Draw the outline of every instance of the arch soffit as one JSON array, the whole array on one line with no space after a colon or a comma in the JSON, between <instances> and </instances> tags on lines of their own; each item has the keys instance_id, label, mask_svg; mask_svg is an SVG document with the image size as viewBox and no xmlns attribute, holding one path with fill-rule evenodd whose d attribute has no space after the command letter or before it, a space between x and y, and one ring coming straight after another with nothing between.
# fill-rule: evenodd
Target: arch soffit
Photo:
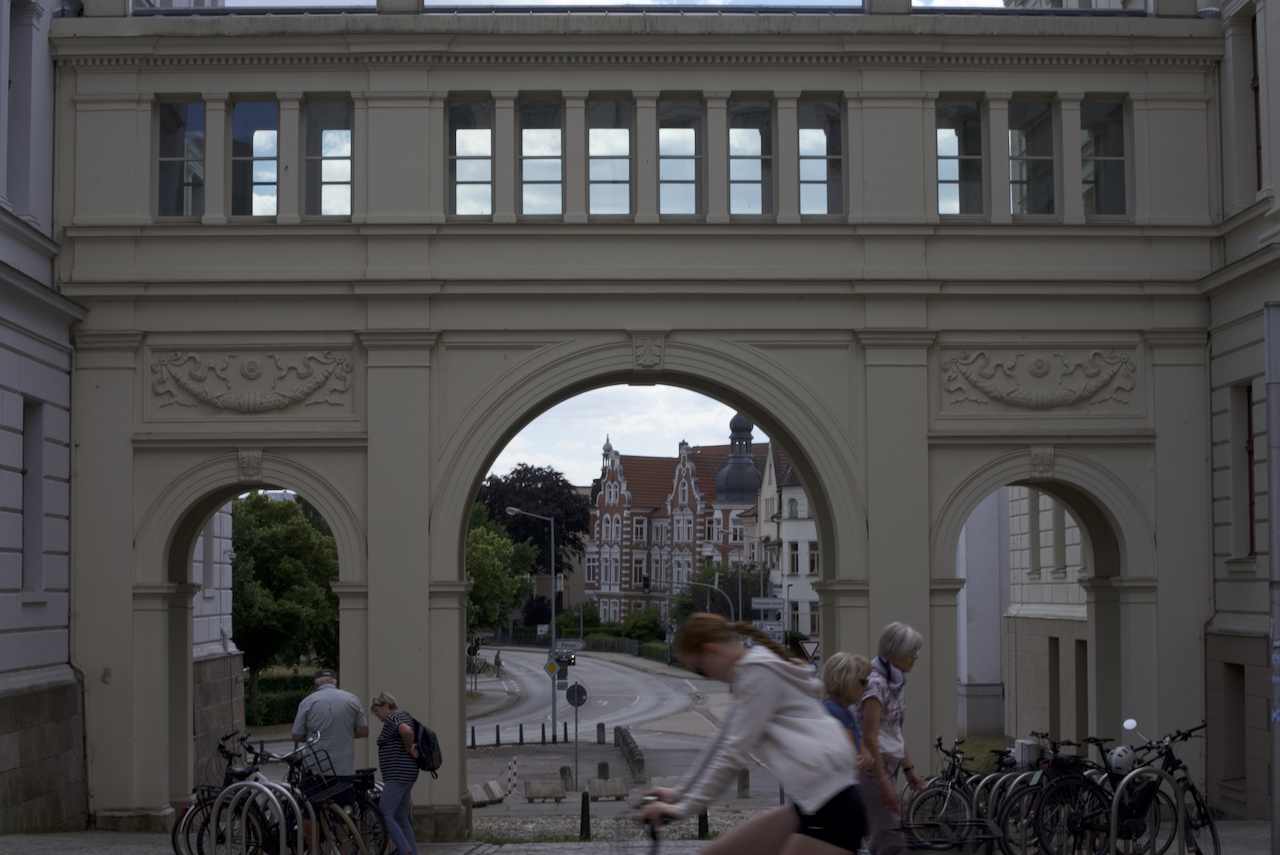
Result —
<instances>
[{"instance_id":1,"label":"arch soffit","mask_svg":"<svg viewBox=\"0 0 1280 855\"><path fill-rule=\"evenodd\" d=\"M432 479L441 488L432 505L457 519L433 518L432 530L446 532L441 548L456 542L461 567L467 514L457 510L469 508L485 471L504 445L537 414L574 395L606 385L667 383L707 394L758 415L756 421L772 436L785 441L811 496L826 513L818 519L820 532L832 532L833 541L823 547L834 549L835 491L845 492L843 515L863 522L849 528L853 541L842 548L851 556L865 552L865 503L848 455L856 444L842 431L825 431L820 425L841 423L818 397L804 394L805 384L780 366L775 377L759 369L755 362L769 361L754 351L732 359L722 350L670 337L665 342L663 371L635 372L632 339L593 342L575 349L572 342L550 342L496 378L451 426L436 459L446 461L441 477Z\"/></svg>"},{"instance_id":2,"label":"arch soffit","mask_svg":"<svg viewBox=\"0 0 1280 855\"><path fill-rule=\"evenodd\" d=\"M991 460L964 479L942 504L931 526L931 578L955 578L955 554L961 530L977 506L999 487L1013 485L1028 486L1054 496L1068 505L1086 529L1095 551L1108 548L1105 542L1099 543L1096 535L1108 533L1089 530L1101 522L1114 538L1119 574L1126 577L1154 577L1154 534L1150 520L1131 491L1108 471L1085 457L1060 449L1055 449L1052 480L1030 480L1029 448L1024 447ZM1093 507L1079 507L1082 501Z\"/></svg>"},{"instance_id":3,"label":"arch soffit","mask_svg":"<svg viewBox=\"0 0 1280 855\"><path fill-rule=\"evenodd\" d=\"M161 583L170 581L172 562L181 560L184 574L190 570L189 555L175 556L172 551L184 542L193 543L197 533L217 509L232 497L249 490L274 488L296 490L315 506L329 525L335 537L341 582L364 582L366 578L365 532L361 521L339 490L317 472L288 458L267 452L262 454L260 479L250 482L242 480L238 452L210 457L177 476L156 498L141 519L136 535L135 583Z\"/></svg>"}]
</instances>

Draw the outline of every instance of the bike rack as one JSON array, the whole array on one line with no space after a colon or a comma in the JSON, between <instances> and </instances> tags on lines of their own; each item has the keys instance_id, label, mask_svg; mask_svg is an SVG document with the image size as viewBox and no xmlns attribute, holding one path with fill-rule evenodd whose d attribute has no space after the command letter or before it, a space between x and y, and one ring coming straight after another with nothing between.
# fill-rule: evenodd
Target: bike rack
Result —
<instances>
[{"instance_id":1,"label":"bike rack","mask_svg":"<svg viewBox=\"0 0 1280 855\"><path fill-rule=\"evenodd\" d=\"M1165 770L1152 767L1139 767L1126 775L1116 788L1111 811L1110 826L1110 840L1109 847L1110 855L1118 855L1118 832L1119 810L1125 798L1127 785L1133 780L1143 777L1158 777L1169 783L1174 794L1175 814L1174 834L1177 838L1179 855L1187 855L1184 825L1185 821L1185 806L1175 778Z\"/></svg>"},{"instance_id":2,"label":"bike rack","mask_svg":"<svg viewBox=\"0 0 1280 855\"><path fill-rule=\"evenodd\" d=\"M239 808L243 829L254 796L265 796L268 805L279 818L280 840L282 851L286 841L283 810L278 800L270 788L259 782L245 781L235 783L223 790L214 804L209 821L214 836L213 847L215 855L219 849L218 836L224 809L230 817L234 817ZM247 842L247 836L242 834L239 849L240 855L251 855ZM236 855L233 842L228 833L227 848L227 855Z\"/></svg>"}]
</instances>

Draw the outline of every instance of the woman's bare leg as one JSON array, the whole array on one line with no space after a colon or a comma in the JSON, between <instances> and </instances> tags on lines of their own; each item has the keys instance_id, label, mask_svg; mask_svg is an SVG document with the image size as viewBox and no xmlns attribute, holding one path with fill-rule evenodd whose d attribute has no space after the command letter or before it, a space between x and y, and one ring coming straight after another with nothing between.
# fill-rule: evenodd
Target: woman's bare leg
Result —
<instances>
[{"instance_id":1,"label":"woman's bare leg","mask_svg":"<svg viewBox=\"0 0 1280 855\"><path fill-rule=\"evenodd\" d=\"M702 850L702 855L778 855L783 851L789 837L799 829L800 821L794 806L788 804L748 821L727 834L719 838Z\"/></svg>"}]
</instances>

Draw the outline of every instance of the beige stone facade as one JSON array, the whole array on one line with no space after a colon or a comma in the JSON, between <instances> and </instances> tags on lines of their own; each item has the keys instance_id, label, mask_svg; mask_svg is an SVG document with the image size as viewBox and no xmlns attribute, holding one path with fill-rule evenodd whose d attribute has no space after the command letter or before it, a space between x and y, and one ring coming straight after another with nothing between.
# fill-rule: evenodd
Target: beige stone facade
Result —
<instances>
[{"instance_id":1,"label":"beige stone facade","mask_svg":"<svg viewBox=\"0 0 1280 855\"><path fill-rule=\"evenodd\" d=\"M298 490L327 518L340 551L341 683L359 696L389 689L442 735L445 767L414 794L424 840L464 835L463 530L479 481L503 445L538 412L585 389L615 383L683 385L734 405L787 450L813 502L820 548L821 649L867 651L885 622L905 619L927 638L909 693L908 740L916 757L956 730L956 545L969 514L999 486L1030 486L1070 508L1091 557L1076 634L1058 633L1058 661L1071 663L1083 639L1088 730L1108 736L1130 715L1149 733L1197 724L1215 702L1205 645L1215 632L1255 638L1263 559L1246 567L1219 536L1235 518L1216 501L1235 458L1219 437L1231 387L1260 374L1261 302L1278 291L1277 217L1271 189L1276 132L1264 128L1256 171L1243 5L1217 19L1076 15L376 15L108 17L56 20L58 289L89 309L76 334L71 654L84 674L91 809L99 826L164 825L193 782L192 546L207 520L231 496L260 485ZM1279 62L1264 68L1260 115L1280 131ZM1259 15L1264 57L1280 27Z\"/></svg>"}]
</instances>

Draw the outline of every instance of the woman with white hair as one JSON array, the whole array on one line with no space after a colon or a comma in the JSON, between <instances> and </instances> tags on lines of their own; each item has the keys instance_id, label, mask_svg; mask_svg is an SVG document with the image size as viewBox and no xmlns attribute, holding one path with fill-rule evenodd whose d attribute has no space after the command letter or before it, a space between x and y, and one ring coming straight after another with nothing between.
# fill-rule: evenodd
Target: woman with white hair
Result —
<instances>
[{"instance_id":1,"label":"woman with white hair","mask_svg":"<svg viewBox=\"0 0 1280 855\"><path fill-rule=\"evenodd\" d=\"M864 694L853 711L862 731L863 748L872 756L872 766L862 772L859 789L865 804L870 828L868 851L873 855L894 855L905 850L905 840L901 827L901 806L897 791L898 772L902 771L913 790L922 790L925 784L906 750L902 727L905 717L905 684L923 643L922 635L905 623L893 622L886 626L880 636L877 656L873 659Z\"/></svg>"}]
</instances>

